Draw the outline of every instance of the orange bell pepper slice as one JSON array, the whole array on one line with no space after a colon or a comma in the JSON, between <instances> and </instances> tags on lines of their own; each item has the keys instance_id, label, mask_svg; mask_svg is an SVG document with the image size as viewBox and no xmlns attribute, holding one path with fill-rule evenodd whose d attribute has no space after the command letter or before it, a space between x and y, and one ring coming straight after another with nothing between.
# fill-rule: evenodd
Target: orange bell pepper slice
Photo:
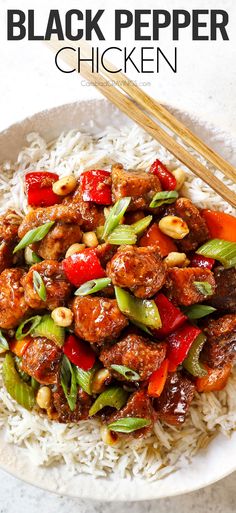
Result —
<instances>
[{"instance_id":1,"label":"orange bell pepper slice","mask_svg":"<svg viewBox=\"0 0 236 513\"><path fill-rule=\"evenodd\" d=\"M198 392L204 392L219 391L224 388L226 384L232 369L232 364L227 364L220 368L213 369L205 365L205 367L208 373L206 376L197 378L195 384L196 384L196 388Z\"/></svg>"},{"instance_id":2,"label":"orange bell pepper slice","mask_svg":"<svg viewBox=\"0 0 236 513\"><path fill-rule=\"evenodd\" d=\"M232 215L221 212L204 209L201 213L206 222L211 238L215 238L222 239L227 241L236 242L236 218Z\"/></svg>"},{"instance_id":3,"label":"orange bell pepper slice","mask_svg":"<svg viewBox=\"0 0 236 513\"><path fill-rule=\"evenodd\" d=\"M166 358L162 363L160 367L160 368L153 372L149 380L148 389L148 395L152 397L159 397L161 394L164 388L166 381L168 373L169 362Z\"/></svg>"},{"instance_id":4,"label":"orange bell pepper slice","mask_svg":"<svg viewBox=\"0 0 236 513\"><path fill-rule=\"evenodd\" d=\"M149 246L158 245L159 247L161 256L163 257L167 256L170 252L174 252L178 251L176 244L174 243L172 239L163 233L161 231L157 223L154 223L148 230L146 234L141 237L139 243L140 246Z\"/></svg>"},{"instance_id":5,"label":"orange bell pepper slice","mask_svg":"<svg viewBox=\"0 0 236 513\"><path fill-rule=\"evenodd\" d=\"M10 350L19 357L22 357L25 351L32 340L31 337L27 337L21 340L15 340L11 342L10 343Z\"/></svg>"}]
</instances>

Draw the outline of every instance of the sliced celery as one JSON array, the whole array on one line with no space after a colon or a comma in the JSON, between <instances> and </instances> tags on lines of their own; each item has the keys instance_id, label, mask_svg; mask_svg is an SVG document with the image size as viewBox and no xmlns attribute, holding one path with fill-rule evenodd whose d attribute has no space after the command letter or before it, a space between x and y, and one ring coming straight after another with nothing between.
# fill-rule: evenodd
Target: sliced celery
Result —
<instances>
[{"instance_id":1,"label":"sliced celery","mask_svg":"<svg viewBox=\"0 0 236 513\"><path fill-rule=\"evenodd\" d=\"M236 243L227 241L220 239L212 239L199 248L196 252L201 255L220 261L225 268L230 268L236 266Z\"/></svg>"},{"instance_id":2,"label":"sliced celery","mask_svg":"<svg viewBox=\"0 0 236 513\"><path fill-rule=\"evenodd\" d=\"M65 337L65 330L64 328L57 325L56 324L50 315L44 315L42 318L40 323L36 326L31 334L34 337L43 337L47 338L52 341L60 347L62 347L64 343Z\"/></svg>"},{"instance_id":3,"label":"sliced celery","mask_svg":"<svg viewBox=\"0 0 236 513\"><path fill-rule=\"evenodd\" d=\"M34 391L31 386L30 386L21 379L15 367L14 362L12 355L8 353L5 358L3 364L3 381L6 388L8 392L15 401L19 404L28 410L32 410L35 404L35 396Z\"/></svg>"},{"instance_id":4,"label":"sliced celery","mask_svg":"<svg viewBox=\"0 0 236 513\"><path fill-rule=\"evenodd\" d=\"M116 408L119 411L126 402L128 397L128 393L122 388L120 387L114 386L109 388L99 395L91 407L89 411L89 416L92 416L105 407L108 406Z\"/></svg>"},{"instance_id":5,"label":"sliced celery","mask_svg":"<svg viewBox=\"0 0 236 513\"><path fill-rule=\"evenodd\" d=\"M154 329L158 329L162 326L160 317L158 309L154 300L140 299L133 296L123 289L116 286L115 291L117 301L119 309L131 320Z\"/></svg>"}]
</instances>

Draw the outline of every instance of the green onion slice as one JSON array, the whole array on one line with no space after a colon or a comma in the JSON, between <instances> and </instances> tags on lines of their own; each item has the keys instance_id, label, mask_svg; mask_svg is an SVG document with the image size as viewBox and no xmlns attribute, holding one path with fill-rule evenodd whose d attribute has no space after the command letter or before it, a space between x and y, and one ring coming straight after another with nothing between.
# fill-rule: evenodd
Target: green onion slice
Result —
<instances>
[{"instance_id":1,"label":"green onion slice","mask_svg":"<svg viewBox=\"0 0 236 513\"><path fill-rule=\"evenodd\" d=\"M101 279L97 279L91 280L85 283L78 288L75 293L76 296L84 296L95 293L105 288L111 283L111 279L109 278L99 278Z\"/></svg>"},{"instance_id":2,"label":"green onion slice","mask_svg":"<svg viewBox=\"0 0 236 513\"><path fill-rule=\"evenodd\" d=\"M45 302L47 297L46 288L43 280L41 276L38 272L39 271L34 270L33 273L33 282L34 288L41 300Z\"/></svg>"},{"instance_id":3,"label":"green onion slice","mask_svg":"<svg viewBox=\"0 0 236 513\"><path fill-rule=\"evenodd\" d=\"M145 326L152 328L158 329L162 326L160 317L158 309L154 300L140 299L133 296L123 289L119 287L115 286L115 292L118 306L122 313L128 317L132 321L140 323Z\"/></svg>"},{"instance_id":4,"label":"green onion slice","mask_svg":"<svg viewBox=\"0 0 236 513\"><path fill-rule=\"evenodd\" d=\"M212 239L199 248L196 252L201 255L220 261L225 268L230 268L236 266L236 243L227 241L220 239Z\"/></svg>"},{"instance_id":5,"label":"green onion slice","mask_svg":"<svg viewBox=\"0 0 236 513\"><path fill-rule=\"evenodd\" d=\"M5 350L9 350L9 345L7 340L2 333L1 329L0 332L0 350L7 351Z\"/></svg>"},{"instance_id":6,"label":"green onion slice","mask_svg":"<svg viewBox=\"0 0 236 513\"><path fill-rule=\"evenodd\" d=\"M3 364L3 381L7 391L16 402L28 410L32 410L35 404L35 395L34 391L31 386L24 382L20 377L15 367L13 356L9 352L5 357Z\"/></svg>"},{"instance_id":7,"label":"green onion slice","mask_svg":"<svg viewBox=\"0 0 236 513\"><path fill-rule=\"evenodd\" d=\"M136 381L140 380L140 375L136 372L128 367L123 365L119 365L113 364L111 365L111 369L112 369L123 376L128 381Z\"/></svg>"},{"instance_id":8,"label":"green onion slice","mask_svg":"<svg viewBox=\"0 0 236 513\"><path fill-rule=\"evenodd\" d=\"M64 343L65 337L65 328L62 327L57 325L49 314L47 314L42 317L40 317L40 321L34 328L32 334L33 337L43 337L48 338L48 339L53 341L54 343L60 347L62 347Z\"/></svg>"},{"instance_id":9,"label":"green onion slice","mask_svg":"<svg viewBox=\"0 0 236 513\"><path fill-rule=\"evenodd\" d=\"M217 310L214 307L206 305L196 304L197 305L192 305L188 307L185 307L182 309L185 315L186 314L187 315L189 319L199 319L204 317L212 313Z\"/></svg>"},{"instance_id":10,"label":"green onion slice","mask_svg":"<svg viewBox=\"0 0 236 513\"><path fill-rule=\"evenodd\" d=\"M37 315L23 321L19 326L16 331L15 336L17 340L20 340L24 338L28 335L32 333L36 327L40 322L42 318L41 316ZM28 328L27 326L28 324Z\"/></svg>"},{"instance_id":11,"label":"green onion slice","mask_svg":"<svg viewBox=\"0 0 236 513\"><path fill-rule=\"evenodd\" d=\"M78 366L74 366L74 370L77 382L77 383L84 391L90 395L92 395L92 383L94 375L98 368L96 365L91 369L87 371L85 371Z\"/></svg>"},{"instance_id":12,"label":"green onion slice","mask_svg":"<svg viewBox=\"0 0 236 513\"><path fill-rule=\"evenodd\" d=\"M123 418L116 420L118 421L113 422L107 426L109 430L122 433L130 433L139 429L149 426L152 422L148 419L135 417L126 417L128 418Z\"/></svg>"},{"instance_id":13,"label":"green onion slice","mask_svg":"<svg viewBox=\"0 0 236 513\"><path fill-rule=\"evenodd\" d=\"M130 203L131 199L131 197L125 197L120 199L115 203L115 204L111 210L105 222L104 228L102 236L103 239L106 239L111 232L115 229L124 215Z\"/></svg>"},{"instance_id":14,"label":"green onion slice","mask_svg":"<svg viewBox=\"0 0 236 513\"><path fill-rule=\"evenodd\" d=\"M63 355L61 367L60 378L62 387L69 406L71 411L74 411L76 406L77 396L77 384L76 375L74 369L74 367L69 360L65 355Z\"/></svg>"},{"instance_id":15,"label":"green onion slice","mask_svg":"<svg viewBox=\"0 0 236 513\"><path fill-rule=\"evenodd\" d=\"M212 286L206 281L201 281L203 282L198 281L194 281L193 283L196 288L200 294L202 294L205 296L209 296L213 294Z\"/></svg>"},{"instance_id":16,"label":"green onion slice","mask_svg":"<svg viewBox=\"0 0 236 513\"><path fill-rule=\"evenodd\" d=\"M33 265L42 261L42 260L31 248L27 246L25 249L25 261L29 266Z\"/></svg>"},{"instance_id":17,"label":"green onion slice","mask_svg":"<svg viewBox=\"0 0 236 513\"><path fill-rule=\"evenodd\" d=\"M122 388L120 387L114 386L109 388L99 395L91 407L89 411L89 416L92 416L105 407L108 406L116 408L119 411L126 402L128 397L128 393Z\"/></svg>"},{"instance_id":18,"label":"green onion slice","mask_svg":"<svg viewBox=\"0 0 236 513\"><path fill-rule=\"evenodd\" d=\"M202 365L200 361L200 354L207 339L205 335L201 332L194 341L188 353L187 357L183 362L183 366L188 372L194 376L198 377L202 377L208 374L206 370Z\"/></svg>"},{"instance_id":19,"label":"green onion slice","mask_svg":"<svg viewBox=\"0 0 236 513\"><path fill-rule=\"evenodd\" d=\"M137 240L137 237L131 225L118 225L107 238L107 242L114 245L131 244L135 244Z\"/></svg>"},{"instance_id":20,"label":"green onion slice","mask_svg":"<svg viewBox=\"0 0 236 513\"><path fill-rule=\"evenodd\" d=\"M135 234L138 235L140 234L148 227L152 220L153 216L149 215L132 224L131 226Z\"/></svg>"},{"instance_id":21,"label":"green onion slice","mask_svg":"<svg viewBox=\"0 0 236 513\"><path fill-rule=\"evenodd\" d=\"M45 237L51 228L54 224L54 221L52 221L44 224L38 227L27 232L21 240L14 249L13 254L22 249L23 249L30 244L40 241Z\"/></svg>"},{"instance_id":22,"label":"green onion slice","mask_svg":"<svg viewBox=\"0 0 236 513\"><path fill-rule=\"evenodd\" d=\"M154 196L149 206L151 208L155 208L159 207L164 204L170 204L174 202L178 197L179 195L177 191L173 190L169 191L165 191L157 192Z\"/></svg>"}]
</instances>

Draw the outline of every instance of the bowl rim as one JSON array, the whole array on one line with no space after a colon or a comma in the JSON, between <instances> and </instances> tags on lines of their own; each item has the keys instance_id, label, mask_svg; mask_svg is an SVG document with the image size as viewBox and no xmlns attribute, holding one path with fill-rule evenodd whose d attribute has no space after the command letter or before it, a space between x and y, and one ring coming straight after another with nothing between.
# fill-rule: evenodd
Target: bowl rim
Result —
<instances>
[{"instance_id":1,"label":"bowl rim","mask_svg":"<svg viewBox=\"0 0 236 513\"><path fill-rule=\"evenodd\" d=\"M110 502L117 501L124 501L128 502L148 500L154 500L160 498L176 496L189 493L210 485L220 480L229 475L236 470L236 462L226 469L221 465L218 472L214 477L206 476L204 472L197 481L182 483L179 489L173 488L169 493L158 491L160 481L155 481L156 489L153 486L153 482L150 486L151 492L146 494L146 489L149 488L148 480L142 479L137 480L137 493L126 493L124 497L117 495L117 482L109 479L103 478L103 480L91 478L91 475L85 475L85 479L88 483L83 489L83 483L79 483L81 488L78 493L70 493L66 487L58 487L53 478L51 481L47 479L37 482L37 467L30 466L28 461L27 469L17 464L20 457L17 453L23 451L13 444L8 444L7 453L3 459L3 453L6 448L6 443L3 438L0 441L1 456L0 454L0 468L11 475L27 483L56 494L84 499L95 500L100 500ZM104 105L109 109L115 109L107 100L98 98L68 103L38 112L26 118L11 125L0 132L0 142L2 138L7 139L12 133L16 133L26 127L28 123L45 119L48 114L52 116L61 113L66 110L82 109L89 105L93 108ZM107 498L102 491L94 484L101 480L107 488L112 482L111 492ZM210 131L215 127L199 118L197 122L208 130ZM172 105L162 102L164 105L178 113L184 112ZM196 121L196 115L189 112L185 114ZM143 494L138 488L141 484L145 485L145 490ZM227 132L221 131L223 137L231 138ZM230 443L230 440L224 439L225 444ZM91 485L94 486L91 498ZM127 480L120 480L122 488L122 482ZM231 437L236 439L236 434ZM217 439L222 436L218 434ZM127 481L129 486L131 482ZM130 119L125 116L125 119ZM178 472L172 475L177 475Z\"/></svg>"}]
</instances>

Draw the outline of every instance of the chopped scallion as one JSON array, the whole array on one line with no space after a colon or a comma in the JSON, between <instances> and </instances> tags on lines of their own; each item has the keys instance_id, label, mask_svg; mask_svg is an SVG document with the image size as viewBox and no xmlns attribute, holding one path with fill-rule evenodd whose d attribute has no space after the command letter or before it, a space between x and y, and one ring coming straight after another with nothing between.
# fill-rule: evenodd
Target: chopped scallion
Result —
<instances>
[{"instance_id":1,"label":"chopped scallion","mask_svg":"<svg viewBox=\"0 0 236 513\"><path fill-rule=\"evenodd\" d=\"M135 244L137 240L137 237L131 225L119 225L113 230L107 238L107 242L114 245L131 244Z\"/></svg>"},{"instance_id":2,"label":"chopped scallion","mask_svg":"<svg viewBox=\"0 0 236 513\"><path fill-rule=\"evenodd\" d=\"M30 244L40 241L45 237L51 228L54 224L54 221L51 221L44 224L27 232L21 240L14 249L13 254L22 249L23 249Z\"/></svg>"},{"instance_id":3,"label":"chopped scallion","mask_svg":"<svg viewBox=\"0 0 236 513\"><path fill-rule=\"evenodd\" d=\"M157 192L154 196L149 206L151 207L149 208L155 208L159 207L164 204L170 204L174 202L178 197L179 196L177 191L173 190L169 191L165 191Z\"/></svg>"},{"instance_id":4,"label":"chopped scallion","mask_svg":"<svg viewBox=\"0 0 236 513\"><path fill-rule=\"evenodd\" d=\"M61 371L60 375L61 385L63 389L66 398L71 411L74 411L76 406L77 396L77 384L76 375L74 369L74 367L69 360L64 354L63 356L61 366Z\"/></svg>"},{"instance_id":5,"label":"chopped scallion","mask_svg":"<svg viewBox=\"0 0 236 513\"><path fill-rule=\"evenodd\" d=\"M201 255L217 260L222 263L225 268L230 268L236 266L236 243L227 241L220 239L212 239L199 248L196 252Z\"/></svg>"},{"instance_id":6,"label":"chopped scallion","mask_svg":"<svg viewBox=\"0 0 236 513\"><path fill-rule=\"evenodd\" d=\"M159 329L162 325L158 309L154 300L140 299L133 296L123 289L116 286L115 291L117 301L119 309L128 317L133 321L140 323L145 326L155 329Z\"/></svg>"},{"instance_id":7,"label":"chopped scallion","mask_svg":"<svg viewBox=\"0 0 236 513\"><path fill-rule=\"evenodd\" d=\"M124 377L128 381L139 381L140 379L140 375L136 372L128 367L123 365L119 365L113 364L111 366L112 371L113 370Z\"/></svg>"},{"instance_id":8,"label":"chopped scallion","mask_svg":"<svg viewBox=\"0 0 236 513\"><path fill-rule=\"evenodd\" d=\"M132 224L131 226L133 230L136 235L139 235L148 227L152 220L153 216L149 215Z\"/></svg>"},{"instance_id":9,"label":"chopped scallion","mask_svg":"<svg viewBox=\"0 0 236 513\"><path fill-rule=\"evenodd\" d=\"M76 290L75 295L78 296L84 296L95 293L105 288L111 283L111 279L109 278L101 278L97 279L91 280L83 284Z\"/></svg>"},{"instance_id":10,"label":"chopped scallion","mask_svg":"<svg viewBox=\"0 0 236 513\"><path fill-rule=\"evenodd\" d=\"M125 197L118 200L110 211L110 212L105 222L104 228L102 236L103 239L106 239L111 232L115 229L124 215L130 203L131 199L130 197Z\"/></svg>"},{"instance_id":11,"label":"chopped scallion","mask_svg":"<svg viewBox=\"0 0 236 513\"><path fill-rule=\"evenodd\" d=\"M7 341L7 340L2 333L1 329L0 331L0 353L9 349L9 345Z\"/></svg>"},{"instance_id":12,"label":"chopped scallion","mask_svg":"<svg viewBox=\"0 0 236 513\"><path fill-rule=\"evenodd\" d=\"M184 307L183 310L184 314L186 314L187 315L189 319L199 319L204 317L212 313L217 310L214 307L206 305L196 304L197 305L192 305L188 307Z\"/></svg>"},{"instance_id":13,"label":"chopped scallion","mask_svg":"<svg viewBox=\"0 0 236 513\"><path fill-rule=\"evenodd\" d=\"M34 288L41 300L45 302L47 297L46 288L43 280L41 276L38 272L39 271L34 270L33 273L33 282Z\"/></svg>"},{"instance_id":14,"label":"chopped scallion","mask_svg":"<svg viewBox=\"0 0 236 513\"><path fill-rule=\"evenodd\" d=\"M17 340L20 340L24 338L28 335L32 333L36 327L40 322L42 318L41 316L37 315L23 321L19 326L16 331L15 336ZM28 324L28 328L27 326Z\"/></svg>"},{"instance_id":15,"label":"chopped scallion","mask_svg":"<svg viewBox=\"0 0 236 513\"><path fill-rule=\"evenodd\" d=\"M110 387L99 395L91 407L89 411L89 416L92 416L105 407L108 406L116 408L119 411L126 402L128 397L128 393L122 388L117 386L112 386L114 387Z\"/></svg>"},{"instance_id":16,"label":"chopped scallion","mask_svg":"<svg viewBox=\"0 0 236 513\"><path fill-rule=\"evenodd\" d=\"M194 281L193 283L196 288L200 294L201 294L205 296L209 296L213 294L213 292L211 284L206 281L201 281L203 282L198 281Z\"/></svg>"},{"instance_id":17,"label":"chopped scallion","mask_svg":"<svg viewBox=\"0 0 236 513\"><path fill-rule=\"evenodd\" d=\"M85 371L79 367L78 366L74 366L74 370L76 378L78 384L84 391L90 395L92 395L92 388L91 388L94 375L97 370L97 366L95 366L91 369L87 371Z\"/></svg>"},{"instance_id":18,"label":"chopped scallion","mask_svg":"<svg viewBox=\"0 0 236 513\"><path fill-rule=\"evenodd\" d=\"M62 347L64 343L65 337L65 328L62 327L56 324L50 315L46 314L42 317L40 317L40 323L37 324L34 328L32 332L32 336L39 337L43 337L48 338L48 339L53 341L54 343L60 347Z\"/></svg>"},{"instance_id":19,"label":"chopped scallion","mask_svg":"<svg viewBox=\"0 0 236 513\"><path fill-rule=\"evenodd\" d=\"M109 430L122 433L130 433L139 429L141 429L150 425L151 423L152 422L148 419L135 417L126 417L128 418L124 418L118 419L119 420L113 422L107 426Z\"/></svg>"}]
</instances>

